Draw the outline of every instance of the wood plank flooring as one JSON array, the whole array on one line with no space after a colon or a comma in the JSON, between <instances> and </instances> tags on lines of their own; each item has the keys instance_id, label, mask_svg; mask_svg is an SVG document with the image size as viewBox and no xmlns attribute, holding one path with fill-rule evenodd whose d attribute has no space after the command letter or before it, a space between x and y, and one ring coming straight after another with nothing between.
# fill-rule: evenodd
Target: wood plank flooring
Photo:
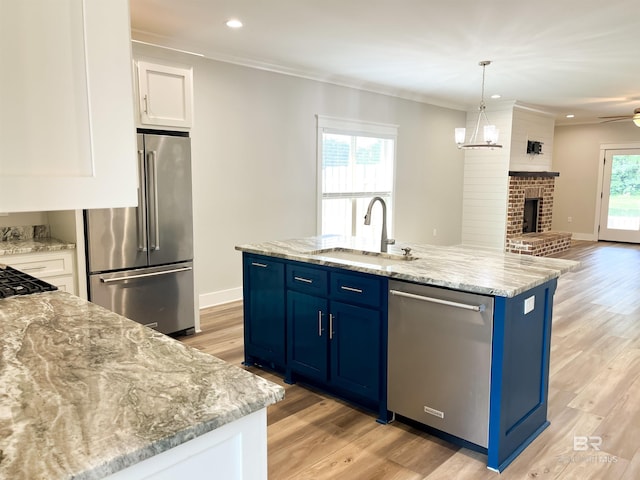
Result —
<instances>
[{"instance_id":1,"label":"wood plank flooring","mask_svg":"<svg viewBox=\"0 0 640 480\"><path fill-rule=\"evenodd\" d=\"M353 480L520 479L582 479L633 480L640 478L640 246L602 242L575 242L570 250L555 257L574 259L583 262L580 268L561 277L555 298L550 367L549 426L501 475L486 469L486 456L450 444L403 423L377 425L374 413L361 410L322 393L297 385L286 385L281 377L253 367L248 370L282 385L286 390L285 400L268 408L268 448L269 476L270 480L309 479ZM203 311L201 317L202 333L180 339L186 343L237 365L243 360L242 303L235 302Z\"/></svg>"}]
</instances>

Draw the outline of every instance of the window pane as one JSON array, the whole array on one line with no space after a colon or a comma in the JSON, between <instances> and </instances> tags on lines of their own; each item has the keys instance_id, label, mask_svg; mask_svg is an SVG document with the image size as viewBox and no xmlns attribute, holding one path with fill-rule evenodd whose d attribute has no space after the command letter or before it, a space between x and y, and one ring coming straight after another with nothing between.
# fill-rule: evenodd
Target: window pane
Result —
<instances>
[{"instance_id":1,"label":"window pane","mask_svg":"<svg viewBox=\"0 0 640 480\"><path fill-rule=\"evenodd\" d=\"M353 191L363 192L386 191L392 191L393 175L393 141L388 139L379 139L367 137L356 137L355 154L355 165L354 182L352 187Z\"/></svg>"},{"instance_id":2,"label":"window pane","mask_svg":"<svg viewBox=\"0 0 640 480\"><path fill-rule=\"evenodd\" d=\"M611 179L609 197L609 206L607 224L607 229L630 230L636 231L640 229L640 155L613 155Z\"/></svg>"},{"instance_id":3,"label":"window pane","mask_svg":"<svg viewBox=\"0 0 640 480\"><path fill-rule=\"evenodd\" d=\"M351 190L352 181L350 161L351 143L351 136L334 134L323 134L322 157L323 193L337 193Z\"/></svg>"},{"instance_id":4,"label":"window pane","mask_svg":"<svg viewBox=\"0 0 640 480\"><path fill-rule=\"evenodd\" d=\"M322 199L322 234L335 234L347 236L352 236L352 200L347 198L342 198L338 199Z\"/></svg>"},{"instance_id":5,"label":"window pane","mask_svg":"<svg viewBox=\"0 0 640 480\"><path fill-rule=\"evenodd\" d=\"M380 236L382 221L381 207L376 205L372 218L372 226L364 226L364 216L370 200L375 196L381 196L387 204L387 229L390 236L392 227L392 205L395 144L395 139L322 132L321 137L321 196L321 234L327 234Z\"/></svg>"}]
</instances>

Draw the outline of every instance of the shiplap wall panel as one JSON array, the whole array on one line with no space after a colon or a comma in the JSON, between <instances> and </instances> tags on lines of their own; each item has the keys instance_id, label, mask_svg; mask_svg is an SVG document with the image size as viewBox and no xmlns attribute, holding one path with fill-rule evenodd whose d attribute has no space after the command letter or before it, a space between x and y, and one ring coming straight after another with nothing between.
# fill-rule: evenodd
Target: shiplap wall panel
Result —
<instances>
[{"instance_id":1,"label":"shiplap wall panel","mask_svg":"<svg viewBox=\"0 0 640 480\"><path fill-rule=\"evenodd\" d=\"M553 115L521 106L515 105L513 111L513 122L511 142L511 149L510 170L517 171L552 171L553 140L555 120ZM526 153L528 140L542 142L542 154L536 155Z\"/></svg>"},{"instance_id":2,"label":"shiplap wall panel","mask_svg":"<svg viewBox=\"0 0 640 480\"><path fill-rule=\"evenodd\" d=\"M503 149L487 150L465 150L465 163L463 193L462 243L466 245L474 245L498 249L504 249L504 241L506 229L506 209L508 197L508 178L511 137L513 103L497 109L492 109L488 114L490 120L499 130L499 142L503 145ZM478 113L467 115L467 131L474 128Z\"/></svg>"}]
</instances>

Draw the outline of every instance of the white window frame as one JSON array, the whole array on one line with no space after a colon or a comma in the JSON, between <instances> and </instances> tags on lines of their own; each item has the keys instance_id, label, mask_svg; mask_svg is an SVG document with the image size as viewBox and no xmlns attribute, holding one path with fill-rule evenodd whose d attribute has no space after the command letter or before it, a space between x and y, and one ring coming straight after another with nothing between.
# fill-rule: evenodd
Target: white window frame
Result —
<instances>
[{"instance_id":1,"label":"white window frame","mask_svg":"<svg viewBox=\"0 0 640 480\"><path fill-rule=\"evenodd\" d=\"M372 122L320 115L316 115L317 121L317 191L316 199L317 209L317 222L316 231L318 235L322 235L322 205L323 195L322 160L323 156L322 147L322 137L323 133L328 133L358 136L363 136L392 139L394 143L394 150L393 175L391 197L391 204L392 210L395 210L396 175L397 157L397 145L398 125ZM386 225L390 233L394 231L393 225ZM390 217L395 220L395 213Z\"/></svg>"}]
</instances>

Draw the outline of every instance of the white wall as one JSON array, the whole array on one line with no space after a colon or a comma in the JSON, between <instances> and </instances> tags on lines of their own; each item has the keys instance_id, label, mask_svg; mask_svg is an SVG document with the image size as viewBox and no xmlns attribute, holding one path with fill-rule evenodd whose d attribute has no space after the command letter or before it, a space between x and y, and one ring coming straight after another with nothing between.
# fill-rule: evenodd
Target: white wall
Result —
<instances>
[{"instance_id":1,"label":"white wall","mask_svg":"<svg viewBox=\"0 0 640 480\"><path fill-rule=\"evenodd\" d=\"M640 129L630 121L597 124L555 127L554 144L554 170L560 172L560 176L556 179L552 229L573 232L573 238L587 240L597 240L597 219L599 205L598 198L600 190L599 179L603 165L603 160L600 156L600 147L604 144L623 144L640 142ZM572 222L568 222L568 217L572 217Z\"/></svg>"},{"instance_id":2,"label":"white wall","mask_svg":"<svg viewBox=\"0 0 640 480\"><path fill-rule=\"evenodd\" d=\"M555 118L552 114L515 104L513 111L513 126L511 138L511 150L509 171L553 171L553 151ZM542 154L537 155L527 154L527 140L542 142Z\"/></svg>"},{"instance_id":3,"label":"white wall","mask_svg":"<svg viewBox=\"0 0 640 480\"><path fill-rule=\"evenodd\" d=\"M463 156L453 142L453 129L465 122L465 113L321 82L223 63L134 43L134 54L192 65L194 69L194 126L191 132L194 185L195 260L196 280L202 307L238 298L242 282L240 253L233 249L238 244L316 235L316 114L399 125L397 151L395 219L394 234L398 240L440 244L460 244L462 192Z\"/></svg>"}]
</instances>

